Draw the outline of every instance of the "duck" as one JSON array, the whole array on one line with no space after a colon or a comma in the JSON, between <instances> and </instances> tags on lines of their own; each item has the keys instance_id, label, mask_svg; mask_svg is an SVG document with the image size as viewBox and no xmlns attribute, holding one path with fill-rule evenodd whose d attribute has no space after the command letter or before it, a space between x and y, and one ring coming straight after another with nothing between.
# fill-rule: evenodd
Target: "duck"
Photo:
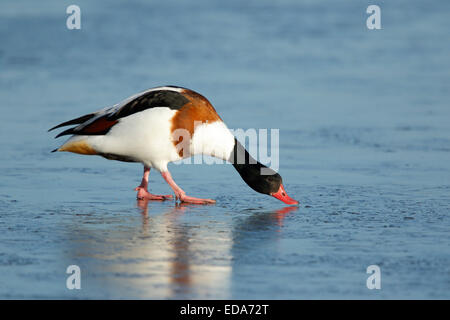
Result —
<instances>
[{"instance_id":1,"label":"duck","mask_svg":"<svg viewBox=\"0 0 450 320\"><path fill-rule=\"evenodd\" d=\"M96 155L111 160L140 163L143 165L143 176L140 185L134 189L137 193L137 199L154 200L162 201L172 199L174 195L157 195L149 192L148 188L150 169L156 169L174 192L175 199L183 203L202 204L214 204L215 200L188 196L184 190L176 184L168 169L168 164L199 154L209 155L231 163L245 183L256 192L269 195L289 205L299 205L298 201L288 196L283 185L281 176L277 172L255 160L230 131L209 101L202 95L190 89L170 85L151 88L136 94L114 105L53 126L49 131L68 126L72 126L58 134L55 138L70 135L67 141L51 152L69 152L84 155Z\"/></svg>"}]
</instances>

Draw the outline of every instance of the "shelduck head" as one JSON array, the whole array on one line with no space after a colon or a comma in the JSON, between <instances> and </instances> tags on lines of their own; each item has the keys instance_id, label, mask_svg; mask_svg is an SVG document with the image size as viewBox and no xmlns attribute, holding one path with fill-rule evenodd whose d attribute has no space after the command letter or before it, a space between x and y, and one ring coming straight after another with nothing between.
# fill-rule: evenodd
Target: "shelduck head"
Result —
<instances>
[{"instance_id":1,"label":"shelduck head","mask_svg":"<svg viewBox=\"0 0 450 320\"><path fill-rule=\"evenodd\" d=\"M246 184L254 190L260 193L269 195L289 205L296 205L300 203L298 201L288 196L287 192L286 192L282 182L282 177L276 172L252 158L245 148L235 139L235 145L233 153L231 157L233 165L240 175ZM240 157L241 161L237 161L238 157Z\"/></svg>"},{"instance_id":2,"label":"shelduck head","mask_svg":"<svg viewBox=\"0 0 450 320\"><path fill-rule=\"evenodd\" d=\"M298 201L290 197L285 190L282 181L282 177L278 173L274 172L269 175L261 175L260 172L256 172L256 170L260 171L261 168L257 165L258 166L248 167L245 169L251 172L248 173L253 177L247 177L243 179L251 188L260 193L266 194L271 196L289 205L297 205L300 203ZM266 170L269 169L270 168L265 168Z\"/></svg>"}]
</instances>

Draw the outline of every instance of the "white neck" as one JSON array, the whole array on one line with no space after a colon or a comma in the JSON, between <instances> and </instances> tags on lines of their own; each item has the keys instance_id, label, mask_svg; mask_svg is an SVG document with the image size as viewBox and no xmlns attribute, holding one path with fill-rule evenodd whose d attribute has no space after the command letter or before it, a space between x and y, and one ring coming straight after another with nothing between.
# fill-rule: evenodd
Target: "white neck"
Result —
<instances>
[{"instance_id":1,"label":"white neck","mask_svg":"<svg viewBox=\"0 0 450 320\"><path fill-rule=\"evenodd\" d=\"M216 121L212 123L205 123L198 125L195 129L191 142L190 149L191 155L200 154L209 155L229 162L229 160L235 144L235 138L225 124L221 121Z\"/></svg>"}]
</instances>

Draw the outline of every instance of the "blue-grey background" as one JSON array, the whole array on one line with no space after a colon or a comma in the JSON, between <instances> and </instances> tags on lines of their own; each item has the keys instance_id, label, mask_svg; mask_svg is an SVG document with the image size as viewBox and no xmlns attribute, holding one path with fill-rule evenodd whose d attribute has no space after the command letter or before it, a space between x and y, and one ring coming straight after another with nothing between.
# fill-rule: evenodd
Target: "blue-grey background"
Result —
<instances>
[{"instance_id":1,"label":"blue-grey background","mask_svg":"<svg viewBox=\"0 0 450 320\"><path fill-rule=\"evenodd\" d=\"M66 1L0 1L0 298L28 298L261 299L360 298L364 299L419 298L450 298L450 105L450 40L450 1L444 0L430 2L405 0L387 1L284 0L224 1ZM136 203L134 188L141 182L141 165L115 162L100 158L48 152L64 141L46 130L60 122L108 106L144 89L165 84L181 85L205 94L230 128L280 128L280 173L289 194L302 202L298 209L288 208L272 198L252 192L230 165L170 165L173 177L192 196L216 198L215 206L175 206L174 202ZM366 29L366 7L372 3L381 6L382 31ZM66 290L66 267L73 264L81 266L81 290ZM66 29L66 7L72 3L81 7L81 30ZM368 290L366 268L374 263L382 268L381 290ZM151 172L150 189L157 193L171 193L159 174Z\"/></svg>"}]
</instances>

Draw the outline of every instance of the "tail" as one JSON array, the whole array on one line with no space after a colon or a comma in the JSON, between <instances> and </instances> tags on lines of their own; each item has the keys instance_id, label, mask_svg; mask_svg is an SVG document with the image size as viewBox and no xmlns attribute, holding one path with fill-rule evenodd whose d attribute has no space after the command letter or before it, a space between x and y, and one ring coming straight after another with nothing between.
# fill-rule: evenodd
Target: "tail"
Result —
<instances>
[{"instance_id":1,"label":"tail","mask_svg":"<svg viewBox=\"0 0 450 320\"><path fill-rule=\"evenodd\" d=\"M63 151L87 155L97 155L99 154L89 143L85 137L76 136L71 138L61 146L60 147L53 150L50 152L65 152Z\"/></svg>"},{"instance_id":2,"label":"tail","mask_svg":"<svg viewBox=\"0 0 450 320\"><path fill-rule=\"evenodd\" d=\"M86 144L79 144L69 143L69 141L62 146L51 151L51 152L64 151L68 151L77 153L88 154L94 154L92 148ZM62 123L55 126L49 129L48 132L61 127L72 125L76 125L81 124L89 120L95 116L95 114L91 113ZM71 128L57 135L55 138L57 138L63 135L72 133L73 128Z\"/></svg>"}]
</instances>

